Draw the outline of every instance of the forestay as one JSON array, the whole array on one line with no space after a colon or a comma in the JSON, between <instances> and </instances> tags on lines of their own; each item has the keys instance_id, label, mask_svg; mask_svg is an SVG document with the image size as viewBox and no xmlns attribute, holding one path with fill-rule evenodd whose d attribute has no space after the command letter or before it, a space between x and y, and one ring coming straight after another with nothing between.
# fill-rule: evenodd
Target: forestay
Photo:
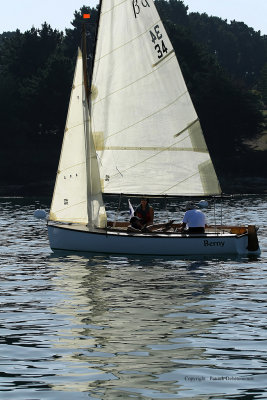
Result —
<instances>
[{"instance_id":1,"label":"forestay","mask_svg":"<svg viewBox=\"0 0 267 400\"><path fill-rule=\"evenodd\" d=\"M81 52L79 49L76 65L65 130L56 181L50 213L50 220L67 222L88 224L89 226L106 227L106 215L103 203L100 182L98 166L90 125L90 121L88 108L88 104L85 93L83 69L83 61Z\"/></svg>"},{"instance_id":2,"label":"forestay","mask_svg":"<svg viewBox=\"0 0 267 400\"><path fill-rule=\"evenodd\" d=\"M201 129L200 124L185 83L172 46L152 0L102 0L92 87L92 129L99 161L102 189L104 193L113 193L163 195L207 195L220 193L220 188Z\"/></svg>"}]
</instances>

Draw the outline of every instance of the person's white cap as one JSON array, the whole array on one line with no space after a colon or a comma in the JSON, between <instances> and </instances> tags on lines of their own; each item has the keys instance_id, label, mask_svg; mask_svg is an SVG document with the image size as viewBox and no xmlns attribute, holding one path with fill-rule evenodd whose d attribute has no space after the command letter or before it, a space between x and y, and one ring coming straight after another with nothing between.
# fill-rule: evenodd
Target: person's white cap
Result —
<instances>
[{"instance_id":1,"label":"person's white cap","mask_svg":"<svg viewBox=\"0 0 267 400\"><path fill-rule=\"evenodd\" d=\"M204 208L208 207L208 202L205 200L200 200L198 204L199 208Z\"/></svg>"}]
</instances>

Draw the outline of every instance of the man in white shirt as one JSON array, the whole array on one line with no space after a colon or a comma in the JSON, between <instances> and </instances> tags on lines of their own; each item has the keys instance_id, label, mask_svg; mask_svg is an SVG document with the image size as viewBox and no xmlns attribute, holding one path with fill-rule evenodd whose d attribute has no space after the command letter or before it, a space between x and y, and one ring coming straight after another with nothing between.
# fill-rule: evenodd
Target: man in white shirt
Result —
<instances>
[{"instance_id":1,"label":"man in white shirt","mask_svg":"<svg viewBox=\"0 0 267 400\"><path fill-rule=\"evenodd\" d=\"M203 212L197 209L195 209L194 205L191 201L186 204L186 211L183 219L181 232L182 230L182 233L185 229L187 225L188 229L188 233L203 233L205 232L206 220L205 216Z\"/></svg>"}]
</instances>

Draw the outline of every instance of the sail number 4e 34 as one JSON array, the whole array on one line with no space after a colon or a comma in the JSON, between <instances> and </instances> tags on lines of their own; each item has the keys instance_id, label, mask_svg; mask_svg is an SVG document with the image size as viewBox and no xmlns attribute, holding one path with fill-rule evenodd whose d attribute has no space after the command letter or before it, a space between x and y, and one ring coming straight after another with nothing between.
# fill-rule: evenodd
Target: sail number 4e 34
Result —
<instances>
[{"instance_id":1,"label":"sail number 4e 34","mask_svg":"<svg viewBox=\"0 0 267 400\"><path fill-rule=\"evenodd\" d=\"M155 25L154 27L154 31L152 30L150 30L151 39L153 43L154 45L155 43L155 47L154 47L157 52L158 57L159 59L163 57L164 53L167 54L168 52L168 50L164 43L164 42L162 39L162 34L161 34L159 29L159 25Z\"/></svg>"},{"instance_id":2,"label":"sail number 4e 34","mask_svg":"<svg viewBox=\"0 0 267 400\"><path fill-rule=\"evenodd\" d=\"M155 49L157 53L158 59L160 59L169 52L162 38L162 34L161 34L159 25L155 25L154 28L149 31L150 35L151 35L151 39L154 45L154 49ZM149 0L132 0L133 11L134 13L135 18L140 15L143 8L151 7L148 1Z\"/></svg>"}]
</instances>

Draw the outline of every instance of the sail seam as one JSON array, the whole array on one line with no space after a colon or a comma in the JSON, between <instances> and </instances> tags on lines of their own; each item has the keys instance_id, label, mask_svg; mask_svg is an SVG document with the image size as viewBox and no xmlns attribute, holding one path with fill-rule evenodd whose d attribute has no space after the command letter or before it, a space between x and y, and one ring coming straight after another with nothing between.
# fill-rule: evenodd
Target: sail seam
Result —
<instances>
[{"instance_id":1,"label":"sail seam","mask_svg":"<svg viewBox=\"0 0 267 400\"><path fill-rule=\"evenodd\" d=\"M128 130L128 129L133 127L142 122L154 116L159 113L163 110L166 109L171 106L181 98L189 92L187 91L178 96L174 101L173 101L166 105L160 109L156 110L154 113L150 114L142 119L138 121L135 122L135 123L124 128L119 131L113 133L107 136L104 140L105 143L109 138L110 138L116 135Z\"/></svg>"},{"instance_id":2,"label":"sail seam","mask_svg":"<svg viewBox=\"0 0 267 400\"><path fill-rule=\"evenodd\" d=\"M66 211L64 210L69 209L81 204L86 203L86 200L82 201L78 203L76 203L67 207L65 207L61 209L57 210L53 212L54 214L58 213L62 211Z\"/></svg>"},{"instance_id":3,"label":"sail seam","mask_svg":"<svg viewBox=\"0 0 267 400\"><path fill-rule=\"evenodd\" d=\"M127 0L123 0L123 1L117 4L110 9L104 12L101 12L101 15L104 15L110 12L117 7L121 5L122 5L122 4L127 2Z\"/></svg>"},{"instance_id":4,"label":"sail seam","mask_svg":"<svg viewBox=\"0 0 267 400\"><path fill-rule=\"evenodd\" d=\"M187 151L199 153L207 153L207 150L205 149L199 149L189 148L175 147L171 148L161 147L148 147L150 146L144 147L137 147L113 146L106 146L108 147L103 147L101 150L126 150L139 150L150 151L152 150L161 152L162 151L166 151L164 150L168 149L168 151ZM181 141L189 137L187 136L187 137L182 139Z\"/></svg>"},{"instance_id":5,"label":"sail seam","mask_svg":"<svg viewBox=\"0 0 267 400\"><path fill-rule=\"evenodd\" d=\"M84 123L88 123L91 121L88 119L83 122L76 125L71 126L70 128L66 127L65 132L67 131L71 131L70 130L78 127L84 125Z\"/></svg>"},{"instance_id":6,"label":"sail seam","mask_svg":"<svg viewBox=\"0 0 267 400\"><path fill-rule=\"evenodd\" d=\"M65 223L67 222L73 224L77 224L84 225L86 226L87 224L84 219L74 219L76 220L63 218L59 219L54 219L50 218L49 221L59 222L63 222Z\"/></svg>"},{"instance_id":7,"label":"sail seam","mask_svg":"<svg viewBox=\"0 0 267 400\"><path fill-rule=\"evenodd\" d=\"M175 54L173 53L171 58L169 58L166 62L166 56L164 59L165 62L156 69L151 70L150 72L145 75L142 76L134 81L133 81L127 85L120 88L110 93L104 97L93 103L94 105L94 106L101 102L107 98L115 94L116 93L121 91L127 88L144 79L156 72L159 68L163 67L166 63L167 62L171 61L174 57L175 59ZM187 93L188 91L184 92ZM153 68L153 65L152 66Z\"/></svg>"},{"instance_id":8,"label":"sail seam","mask_svg":"<svg viewBox=\"0 0 267 400\"><path fill-rule=\"evenodd\" d=\"M152 64L152 66L153 68L157 66L168 57L173 53L174 53L174 49L172 49L169 53L162 58L154 64Z\"/></svg>"},{"instance_id":9,"label":"sail seam","mask_svg":"<svg viewBox=\"0 0 267 400\"><path fill-rule=\"evenodd\" d=\"M107 53L103 55L97 59L96 58L95 63L97 63L102 59L105 57L106 57L116 51L133 42L137 39L141 37L142 36L146 35L152 28L152 27L161 22L161 20L157 20L159 21L154 22L147 30L141 33L130 40L113 49ZM101 15L103 15L110 11L108 11ZM174 52L174 50L172 47L172 51ZM122 4L121 2L119 5Z\"/></svg>"},{"instance_id":10,"label":"sail seam","mask_svg":"<svg viewBox=\"0 0 267 400\"><path fill-rule=\"evenodd\" d=\"M81 86L83 86L82 82L81 84L78 84L74 85L73 83L72 88L73 91L77 88Z\"/></svg>"},{"instance_id":11,"label":"sail seam","mask_svg":"<svg viewBox=\"0 0 267 400\"><path fill-rule=\"evenodd\" d=\"M85 164L87 160L88 162L89 158L90 157L86 157L86 158L83 162L75 164L72 165L61 170L58 170L57 173L61 173L69 169ZM98 159L98 155L96 153L96 156L92 156L92 158ZM101 163L101 160L100 161Z\"/></svg>"},{"instance_id":12,"label":"sail seam","mask_svg":"<svg viewBox=\"0 0 267 400\"><path fill-rule=\"evenodd\" d=\"M137 166L143 163L144 163L150 159L154 157L155 157L161 153L165 151L169 151L174 145L184 140L190 136L188 134L188 136L169 146L165 148L164 148L156 153L137 163L127 168L120 172L124 173L124 172L136 167ZM112 178L120 174L115 174L111 176ZM194 175L198 174L198 172L195 174ZM191 150L194 151L194 149ZM178 184L174 185L175 186ZM205 152L206 154L206 151Z\"/></svg>"},{"instance_id":13,"label":"sail seam","mask_svg":"<svg viewBox=\"0 0 267 400\"><path fill-rule=\"evenodd\" d=\"M175 185L171 186L166 190L160 193L160 194L164 194L165 193L184 182L197 175L198 175L198 170L197 172L186 178L181 181L176 183Z\"/></svg>"},{"instance_id":14,"label":"sail seam","mask_svg":"<svg viewBox=\"0 0 267 400\"><path fill-rule=\"evenodd\" d=\"M75 167L85 164L85 161L83 161L83 162L72 165L63 169L58 170L58 173L63 173L63 172Z\"/></svg>"}]
</instances>

